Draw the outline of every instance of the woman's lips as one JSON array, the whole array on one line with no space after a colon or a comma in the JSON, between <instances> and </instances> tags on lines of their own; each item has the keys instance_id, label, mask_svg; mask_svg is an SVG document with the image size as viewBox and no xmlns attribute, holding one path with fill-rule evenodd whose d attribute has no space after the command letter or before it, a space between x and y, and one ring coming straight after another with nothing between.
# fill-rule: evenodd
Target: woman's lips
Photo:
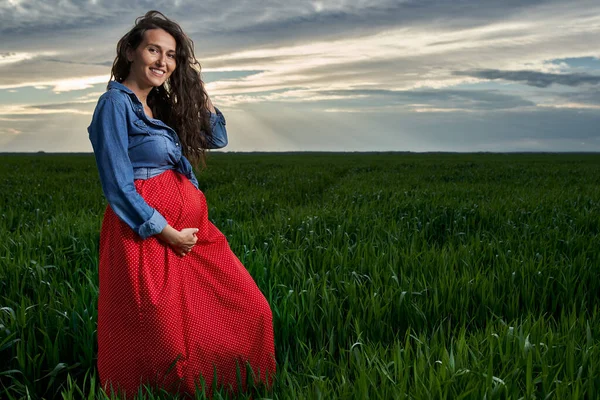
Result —
<instances>
[{"instance_id":1,"label":"woman's lips","mask_svg":"<svg viewBox=\"0 0 600 400\"><path fill-rule=\"evenodd\" d=\"M150 68L150 71L155 75L159 77L163 77L165 73L166 72L158 69Z\"/></svg>"}]
</instances>

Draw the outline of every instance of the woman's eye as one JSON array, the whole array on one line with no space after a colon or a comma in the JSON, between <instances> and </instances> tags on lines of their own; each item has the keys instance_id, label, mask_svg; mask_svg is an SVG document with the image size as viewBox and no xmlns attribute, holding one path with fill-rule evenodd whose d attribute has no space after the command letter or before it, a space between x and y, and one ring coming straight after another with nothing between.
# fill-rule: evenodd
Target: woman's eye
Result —
<instances>
[{"instance_id":1,"label":"woman's eye","mask_svg":"<svg viewBox=\"0 0 600 400\"><path fill-rule=\"evenodd\" d=\"M172 59L175 59L175 54L169 54L168 57Z\"/></svg>"},{"instance_id":2,"label":"woman's eye","mask_svg":"<svg viewBox=\"0 0 600 400\"><path fill-rule=\"evenodd\" d=\"M149 48L149 51L151 52L155 52L158 51L154 48Z\"/></svg>"}]
</instances>

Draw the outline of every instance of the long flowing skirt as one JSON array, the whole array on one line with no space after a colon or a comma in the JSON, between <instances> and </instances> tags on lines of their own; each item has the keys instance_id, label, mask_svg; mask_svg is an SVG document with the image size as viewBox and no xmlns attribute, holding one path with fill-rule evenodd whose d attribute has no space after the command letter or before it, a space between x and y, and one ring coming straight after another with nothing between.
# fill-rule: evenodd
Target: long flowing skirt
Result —
<instances>
[{"instance_id":1,"label":"long flowing skirt","mask_svg":"<svg viewBox=\"0 0 600 400\"><path fill-rule=\"evenodd\" d=\"M193 394L202 379L209 393L215 377L219 386L223 385L235 391L245 389L238 386L240 379L245 387L247 367L252 369L255 381L262 381L269 385L275 372L274 343L271 311L268 303L248 272L231 250L224 235L209 220L204 194L193 186L186 177L174 171L167 171L153 178L135 181L136 189L151 207L159 211L175 229L199 227L197 243L189 254L181 258L154 236L143 240L108 207L105 212L100 238L98 319L98 369L101 382L105 390L124 391L127 395L136 394L142 384L165 388L170 391Z\"/></svg>"}]
</instances>

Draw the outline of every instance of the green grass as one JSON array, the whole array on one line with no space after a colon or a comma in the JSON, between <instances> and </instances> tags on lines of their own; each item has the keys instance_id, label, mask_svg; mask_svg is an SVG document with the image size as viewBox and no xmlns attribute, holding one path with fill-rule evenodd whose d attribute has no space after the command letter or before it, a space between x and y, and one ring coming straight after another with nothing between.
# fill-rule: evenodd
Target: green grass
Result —
<instances>
[{"instance_id":1,"label":"green grass","mask_svg":"<svg viewBox=\"0 0 600 400\"><path fill-rule=\"evenodd\" d=\"M198 176L209 205L210 218L228 238L231 246L260 286L273 309L278 369L273 392L256 391L252 398L463 399L594 399L600 396L600 155L503 154L211 154L208 168ZM102 214L105 204L92 155L2 156L0 163L0 398L110 398L100 390L95 366L98 242ZM146 399L170 398L157 388Z\"/></svg>"}]
</instances>

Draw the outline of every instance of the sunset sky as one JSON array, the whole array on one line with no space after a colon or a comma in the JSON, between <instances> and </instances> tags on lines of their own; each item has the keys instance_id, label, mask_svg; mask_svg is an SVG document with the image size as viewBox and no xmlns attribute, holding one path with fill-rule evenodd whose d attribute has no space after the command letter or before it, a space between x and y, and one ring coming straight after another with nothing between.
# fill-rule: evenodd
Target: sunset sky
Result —
<instances>
[{"instance_id":1,"label":"sunset sky","mask_svg":"<svg viewBox=\"0 0 600 400\"><path fill-rule=\"evenodd\" d=\"M194 41L203 76L214 104L224 112L230 138L229 151L600 151L600 1L435 0L227 1L145 1L1 0L0 11L0 152L42 151L55 152L91 152L87 130L96 101L106 87L118 39L132 27L135 18L154 8L180 23Z\"/></svg>"}]
</instances>

